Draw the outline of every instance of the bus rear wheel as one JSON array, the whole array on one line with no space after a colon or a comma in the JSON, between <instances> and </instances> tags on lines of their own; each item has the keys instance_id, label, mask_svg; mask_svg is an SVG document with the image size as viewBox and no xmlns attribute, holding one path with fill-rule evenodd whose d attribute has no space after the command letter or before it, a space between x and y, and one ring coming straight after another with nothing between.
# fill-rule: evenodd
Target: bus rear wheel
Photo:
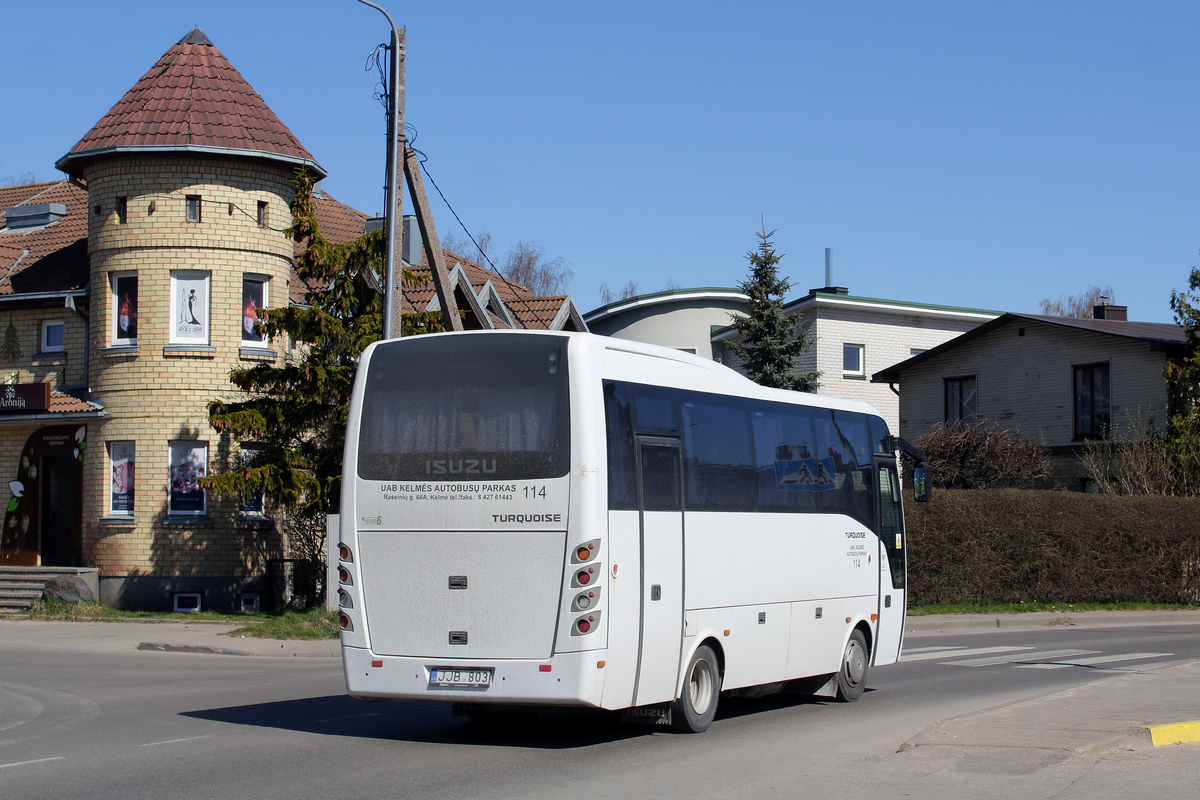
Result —
<instances>
[{"instance_id":1,"label":"bus rear wheel","mask_svg":"<svg viewBox=\"0 0 1200 800\"><path fill-rule=\"evenodd\" d=\"M713 650L706 645L702 645L694 652L687 669L681 697L673 703L672 724L674 730L691 733L703 732L709 727L715 716L721 687L721 675L718 661Z\"/></svg>"},{"instance_id":2,"label":"bus rear wheel","mask_svg":"<svg viewBox=\"0 0 1200 800\"><path fill-rule=\"evenodd\" d=\"M847 643L837 681L837 698L844 702L852 702L858 700L864 692L868 669L869 655L864 635L859 629L853 630Z\"/></svg>"}]
</instances>

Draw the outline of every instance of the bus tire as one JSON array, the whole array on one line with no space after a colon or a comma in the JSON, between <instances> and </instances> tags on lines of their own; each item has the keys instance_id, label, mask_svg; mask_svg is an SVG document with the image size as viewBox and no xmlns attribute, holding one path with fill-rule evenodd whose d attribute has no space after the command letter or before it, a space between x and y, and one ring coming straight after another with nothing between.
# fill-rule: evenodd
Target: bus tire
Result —
<instances>
[{"instance_id":1,"label":"bus tire","mask_svg":"<svg viewBox=\"0 0 1200 800\"><path fill-rule=\"evenodd\" d=\"M709 727L715 716L721 688L721 676L719 664L714 652L708 645L701 645L690 658L682 689L682 695L672 706L672 727L678 731L690 733L701 733Z\"/></svg>"},{"instance_id":2,"label":"bus tire","mask_svg":"<svg viewBox=\"0 0 1200 800\"><path fill-rule=\"evenodd\" d=\"M837 698L843 702L853 702L861 697L865 689L869 660L869 654L864 636L860 630L856 629L851 632L845 650L837 680Z\"/></svg>"}]
</instances>

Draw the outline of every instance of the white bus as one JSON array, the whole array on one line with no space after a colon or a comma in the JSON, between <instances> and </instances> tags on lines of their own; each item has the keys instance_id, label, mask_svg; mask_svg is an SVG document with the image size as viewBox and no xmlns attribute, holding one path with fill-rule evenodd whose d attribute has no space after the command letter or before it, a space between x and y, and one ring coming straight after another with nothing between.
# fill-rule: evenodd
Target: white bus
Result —
<instances>
[{"instance_id":1,"label":"white bus","mask_svg":"<svg viewBox=\"0 0 1200 800\"><path fill-rule=\"evenodd\" d=\"M361 357L348 420L341 501L339 585L342 655L348 693L357 698L443 701L470 710L564 706L627 710L628 716L693 732L708 728L722 692L764 693L805 678L812 692L854 701L863 693L868 667L897 661L905 620L905 548L895 440L878 414L862 402L762 388L725 366L666 348L582 333L480 332L427 335L375 343Z\"/></svg>"}]
</instances>

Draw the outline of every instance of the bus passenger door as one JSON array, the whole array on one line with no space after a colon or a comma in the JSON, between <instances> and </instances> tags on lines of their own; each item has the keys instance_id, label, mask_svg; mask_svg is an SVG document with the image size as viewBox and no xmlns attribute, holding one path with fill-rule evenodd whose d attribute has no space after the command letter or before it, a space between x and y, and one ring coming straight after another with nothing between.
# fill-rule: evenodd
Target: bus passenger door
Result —
<instances>
[{"instance_id":1,"label":"bus passenger door","mask_svg":"<svg viewBox=\"0 0 1200 800\"><path fill-rule=\"evenodd\" d=\"M879 495L877 505L879 515L876 529L879 535L879 616L873 660L877 665L897 662L902 644L906 605L906 562L905 555L907 548L903 523L900 481L895 461L877 459L875 463L878 477Z\"/></svg>"},{"instance_id":2,"label":"bus passenger door","mask_svg":"<svg viewBox=\"0 0 1200 800\"><path fill-rule=\"evenodd\" d=\"M644 705L674 701L681 654L683 623L683 560L682 465L680 443L672 438L639 436L637 440L638 462L642 591L638 668L634 705Z\"/></svg>"}]
</instances>

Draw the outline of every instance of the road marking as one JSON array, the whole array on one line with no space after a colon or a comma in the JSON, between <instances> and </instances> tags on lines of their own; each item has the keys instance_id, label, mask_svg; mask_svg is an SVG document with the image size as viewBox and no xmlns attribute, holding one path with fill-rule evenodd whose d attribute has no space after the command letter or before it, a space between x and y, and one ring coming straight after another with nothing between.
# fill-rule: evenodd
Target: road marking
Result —
<instances>
[{"instance_id":1,"label":"road marking","mask_svg":"<svg viewBox=\"0 0 1200 800\"><path fill-rule=\"evenodd\" d=\"M144 747L175 743L188 741L192 741L206 738L210 738L210 735L201 735L203 736L198 736L148 743L137 745L140 747Z\"/></svg>"},{"instance_id":2,"label":"road marking","mask_svg":"<svg viewBox=\"0 0 1200 800\"><path fill-rule=\"evenodd\" d=\"M933 652L920 652L910 656L907 650L900 658L901 662L926 660L973 655L981 655L990 653L1011 652L1035 649L1031 646L1021 647L994 647L966 649L940 648Z\"/></svg>"},{"instance_id":3,"label":"road marking","mask_svg":"<svg viewBox=\"0 0 1200 800\"><path fill-rule=\"evenodd\" d=\"M1061 650L1055 651L1045 651L993 657L944 662L939 662L946 665L970 667L976 667L1018 663L1029 661L1068 657L1082 655L1089 655L1098 653L1101 651Z\"/></svg>"},{"instance_id":4,"label":"road marking","mask_svg":"<svg viewBox=\"0 0 1200 800\"><path fill-rule=\"evenodd\" d=\"M50 757L6 764L0 764L0 769L41 763L65 759L65 757Z\"/></svg>"},{"instance_id":5,"label":"road marking","mask_svg":"<svg viewBox=\"0 0 1200 800\"><path fill-rule=\"evenodd\" d=\"M1128 653L1122 654L1095 656L1087 658L1074 659L1068 662L1052 662L1033 664L1017 664L1017 668L1034 669L1057 669L1074 666L1085 666L1151 658L1164 657L1174 655L1170 653Z\"/></svg>"},{"instance_id":6,"label":"road marking","mask_svg":"<svg viewBox=\"0 0 1200 800\"><path fill-rule=\"evenodd\" d=\"M939 651L948 651L963 650L965 649L965 645L963 646L956 646L950 647L936 646L917 648L904 648L903 653L905 655L928 652Z\"/></svg>"}]
</instances>

